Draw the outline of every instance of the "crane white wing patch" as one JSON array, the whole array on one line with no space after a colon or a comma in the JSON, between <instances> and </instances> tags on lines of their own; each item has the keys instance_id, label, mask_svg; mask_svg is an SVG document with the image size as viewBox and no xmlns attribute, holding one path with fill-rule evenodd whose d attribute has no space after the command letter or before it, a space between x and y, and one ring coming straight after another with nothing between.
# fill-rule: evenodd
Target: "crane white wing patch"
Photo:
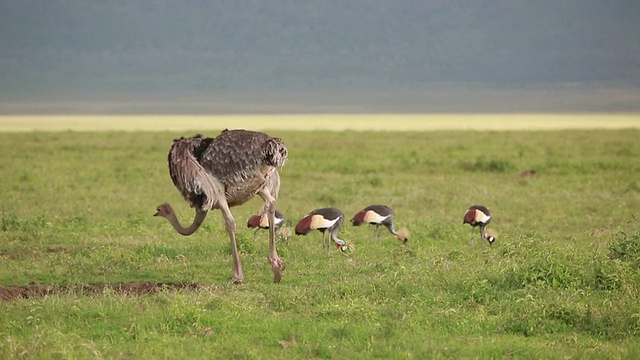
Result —
<instances>
[{"instance_id":1,"label":"crane white wing patch","mask_svg":"<svg viewBox=\"0 0 640 360\"><path fill-rule=\"evenodd\" d=\"M387 216L381 216L375 212L371 210L370 210L368 211L367 211L363 219L365 223L380 223L389 217L389 215Z\"/></svg>"},{"instance_id":2,"label":"crane white wing patch","mask_svg":"<svg viewBox=\"0 0 640 360\"><path fill-rule=\"evenodd\" d=\"M315 230L315 229L328 228L335 224L337 222L339 218L338 218L331 220L326 219L321 215L313 215L311 221L310 225L310 229Z\"/></svg>"},{"instance_id":3,"label":"crane white wing patch","mask_svg":"<svg viewBox=\"0 0 640 360\"><path fill-rule=\"evenodd\" d=\"M482 223L486 223L492 218L481 211L480 210L476 210L475 215L475 221L478 222Z\"/></svg>"},{"instance_id":4,"label":"crane white wing patch","mask_svg":"<svg viewBox=\"0 0 640 360\"><path fill-rule=\"evenodd\" d=\"M263 214L265 215L262 215L259 226L263 228L268 228L268 218L267 214ZM275 217L274 220L274 226L277 226L281 224L284 220L281 218Z\"/></svg>"}]
</instances>

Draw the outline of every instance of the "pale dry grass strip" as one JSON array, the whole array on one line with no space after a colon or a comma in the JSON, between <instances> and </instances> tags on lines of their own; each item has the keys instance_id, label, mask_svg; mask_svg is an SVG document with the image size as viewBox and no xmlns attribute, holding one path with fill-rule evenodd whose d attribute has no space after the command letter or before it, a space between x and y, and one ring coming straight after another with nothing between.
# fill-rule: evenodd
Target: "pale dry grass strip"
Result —
<instances>
[{"instance_id":1,"label":"pale dry grass strip","mask_svg":"<svg viewBox=\"0 0 640 360\"><path fill-rule=\"evenodd\" d=\"M500 131L521 130L607 129L622 129L627 128L640 129L640 114L617 114L364 114L360 115L348 114L260 115L133 115L113 116L91 115L22 115L0 116L0 132L63 131L193 131L219 130L226 128L241 128L257 130L274 130L313 131L317 130L338 131L350 130L359 131L427 131L450 130Z\"/></svg>"}]
</instances>

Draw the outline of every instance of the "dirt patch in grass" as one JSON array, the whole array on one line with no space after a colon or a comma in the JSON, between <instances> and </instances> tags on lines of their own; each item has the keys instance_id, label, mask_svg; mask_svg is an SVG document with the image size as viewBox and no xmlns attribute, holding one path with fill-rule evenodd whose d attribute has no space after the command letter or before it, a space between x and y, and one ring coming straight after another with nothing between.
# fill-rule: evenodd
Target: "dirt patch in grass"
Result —
<instances>
[{"instance_id":1,"label":"dirt patch in grass","mask_svg":"<svg viewBox=\"0 0 640 360\"><path fill-rule=\"evenodd\" d=\"M16 299L29 299L65 293L94 294L100 294L107 290L117 293L137 296L157 293L163 291L192 290L197 290L202 287L193 283L168 283L144 281L119 284L103 284L71 285L62 286L58 285L42 284L31 283L27 285L18 285L4 286L0 287L0 302L10 301Z\"/></svg>"}]
</instances>

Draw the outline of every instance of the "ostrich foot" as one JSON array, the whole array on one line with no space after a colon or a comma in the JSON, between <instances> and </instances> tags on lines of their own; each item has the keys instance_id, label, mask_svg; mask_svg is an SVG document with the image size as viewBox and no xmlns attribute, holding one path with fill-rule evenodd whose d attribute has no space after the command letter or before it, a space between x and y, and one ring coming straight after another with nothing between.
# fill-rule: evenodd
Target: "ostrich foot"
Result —
<instances>
[{"instance_id":1,"label":"ostrich foot","mask_svg":"<svg viewBox=\"0 0 640 360\"><path fill-rule=\"evenodd\" d=\"M244 279L243 271L240 269L238 270L234 270L234 274L230 281L230 283L235 284L242 284Z\"/></svg>"},{"instance_id":2,"label":"ostrich foot","mask_svg":"<svg viewBox=\"0 0 640 360\"><path fill-rule=\"evenodd\" d=\"M279 257L269 257L269 260L272 266L272 270L274 275L274 283L279 283L281 279L281 275L282 271L284 271L286 267L285 265Z\"/></svg>"}]
</instances>

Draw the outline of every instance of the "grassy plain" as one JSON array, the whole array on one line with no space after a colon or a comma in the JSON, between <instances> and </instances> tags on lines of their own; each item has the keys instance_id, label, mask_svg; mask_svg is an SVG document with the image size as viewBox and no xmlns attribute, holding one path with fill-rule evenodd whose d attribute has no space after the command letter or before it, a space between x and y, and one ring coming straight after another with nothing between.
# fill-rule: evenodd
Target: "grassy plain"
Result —
<instances>
[{"instance_id":1,"label":"grassy plain","mask_svg":"<svg viewBox=\"0 0 640 360\"><path fill-rule=\"evenodd\" d=\"M342 131L291 131L277 129L269 132L284 139L291 156L283 171L279 207L293 224L311 209L327 206L340 207L348 217L368 204L385 203L396 209L397 226L410 229L412 237L405 247L387 234L378 242L373 236L373 228L344 225L340 236L355 245L353 253L324 255L319 232L280 243L279 251L287 265L281 284L272 284L266 232L255 241L244 223L261 205L257 199L235 210L246 283L236 286L228 284L232 267L228 242L220 214L212 213L199 231L188 239L177 235L163 219L151 217L158 204L171 201L183 221L191 220L192 211L174 188L167 173L166 153L172 139L191 132L46 132L0 133L0 262L0 284L4 289L48 285L49 293L0 300L0 358L373 358L638 358L640 354L640 260L640 236L637 219L640 202L640 130L368 132ZM478 240L470 246L471 228L461 225L464 209L479 202L494 211L493 229L499 237L493 248ZM165 289L141 295L126 294L117 285L146 281L165 284ZM536 176L520 177L521 170L536 170ZM199 130L213 136L217 131L207 127Z\"/></svg>"}]
</instances>

